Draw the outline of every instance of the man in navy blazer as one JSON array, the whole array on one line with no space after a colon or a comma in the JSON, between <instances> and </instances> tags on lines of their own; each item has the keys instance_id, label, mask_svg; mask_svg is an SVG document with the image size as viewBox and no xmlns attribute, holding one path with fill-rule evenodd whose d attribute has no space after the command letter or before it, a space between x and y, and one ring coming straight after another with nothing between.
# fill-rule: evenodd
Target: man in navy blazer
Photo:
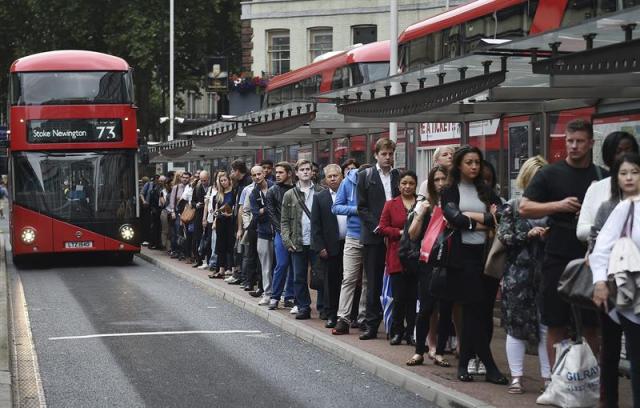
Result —
<instances>
[{"instance_id":1,"label":"man in navy blazer","mask_svg":"<svg viewBox=\"0 0 640 408\"><path fill-rule=\"evenodd\" d=\"M396 144L388 138L378 139L375 148L376 165L361 172L358 176L357 194L358 198L358 212L361 222L361 233L360 240L363 245L364 259L364 267L368 283L366 317L366 329L360 337L362 341L376 338L379 325L382 320L382 309L380 299L383 283L386 249L383 236L378 233L377 229L381 214L386 202L399 195L399 172L392 168Z\"/></svg>"},{"instance_id":2,"label":"man in navy blazer","mask_svg":"<svg viewBox=\"0 0 640 408\"><path fill-rule=\"evenodd\" d=\"M314 201L311 220L312 248L327 266L327 273L324 280L323 293L324 299L323 304L325 313L328 319L324 327L335 328L337 321L337 314L343 271L343 254L347 228L347 217L343 215L336 216L332 212L332 208L338 189L342 180L342 170L337 164L329 164L324 169L326 189L318 194Z\"/></svg>"}]
</instances>

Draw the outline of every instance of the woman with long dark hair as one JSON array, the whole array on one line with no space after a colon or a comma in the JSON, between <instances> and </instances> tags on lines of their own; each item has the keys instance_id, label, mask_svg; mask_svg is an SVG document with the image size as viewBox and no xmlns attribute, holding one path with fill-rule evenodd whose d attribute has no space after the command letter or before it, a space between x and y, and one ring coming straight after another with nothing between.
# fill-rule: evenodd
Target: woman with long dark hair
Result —
<instances>
[{"instance_id":1,"label":"woman with long dark hair","mask_svg":"<svg viewBox=\"0 0 640 408\"><path fill-rule=\"evenodd\" d=\"M449 368L449 363L444 357L446 343L448 339L451 321L452 305L451 301L434 297L430 292L430 283L432 276L432 266L424 262L418 262L418 289L419 309L416 319L416 339L415 354L405 363L409 366L419 365L423 363L426 350L427 335L430 331L431 319L437 305L440 313L437 332L437 344L434 350L429 350L430 357L436 365ZM448 168L443 166L436 166L429 172L427 180L428 187L427 191L428 195L427 200L416 205L415 214L408 231L410 239L419 245L423 238L430 220L433 209L440 206L440 194L447 184Z\"/></svg>"},{"instance_id":2,"label":"woman with long dark hair","mask_svg":"<svg viewBox=\"0 0 640 408\"><path fill-rule=\"evenodd\" d=\"M603 224L597 235L595 246L589 260L593 272L594 290L593 301L607 313L609 317L619 323L624 333L627 357L631 365L631 384L634 407L640 407L640 317L634 311L633 304L628 307L609 308L608 302L609 292L607 284L609 264L612 248L627 225L626 221L628 216L632 217L630 236L637 248L640 246L640 223L636 221L640 218L640 202L637 197L640 192L640 156L634 153L624 155L616 161L612 168L611 187L612 199L601 206L597 213L594 229ZM612 371L601 377L605 382L601 387L601 401L601 406L618 406L617 379L612 368L617 366L620 350L620 336L619 331L609 329L603 325L602 332L604 349L601 358L603 370L607 367ZM639 284L631 282L636 292L640 289ZM633 202L633 213L629 211ZM613 344L617 341L617 349ZM608 391L611 395L606 395Z\"/></svg>"},{"instance_id":3,"label":"woman with long dark hair","mask_svg":"<svg viewBox=\"0 0 640 408\"><path fill-rule=\"evenodd\" d=\"M453 230L452 241L446 261L447 271L447 295L457 303L462 305L462 328L459 338L461 351L458 367L458 380L467 382L474 380L468 371L468 363L476 354L486 368L486 381L493 383L506 385L508 381L495 364L490 348L490 331L486 323L489 317L485 315L489 304L495 301L496 280L484 275L485 246L487 239L487 232L495 227L495 213L502 200L484 183L482 175L483 159L481 151L476 147L464 145L454 154L453 163L450 173L450 185L443 190L441 200L445 217L449 226Z\"/></svg>"},{"instance_id":4,"label":"woman with long dark hair","mask_svg":"<svg viewBox=\"0 0 640 408\"><path fill-rule=\"evenodd\" d=\"M220 171L217 176L217 193L215 197L214 223L216 234L216 245L215 250L217 257L219 272L213 275L214 278L220 278L224 277L225 273L230 274L231 269L234 265L234 256L235 236L234 227L233 208L235 204L231 180L225 171Z\"/></svg>"}]
</instances>

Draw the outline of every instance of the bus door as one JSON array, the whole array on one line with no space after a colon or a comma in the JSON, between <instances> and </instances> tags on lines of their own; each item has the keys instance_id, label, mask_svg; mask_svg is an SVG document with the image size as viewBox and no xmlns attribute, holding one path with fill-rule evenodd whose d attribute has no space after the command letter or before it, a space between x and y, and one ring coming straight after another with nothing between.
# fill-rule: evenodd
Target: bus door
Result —
<instances>
[{"instance_id":1,"label":"bus door","mask_svg":"<svg viewBox=\"0 0 640 408\"><path fill-rule=\"evenodd\" d=\"M523 192L516 185L516 180L519 173L520 169L526 160L534 155L533 136L532 125L531 121L526 121L522 122L508 123L507 134L507 144L508 148L507 153L507 170L510 193L510 198L520 198Z\"/></svg>"}]
</instances>

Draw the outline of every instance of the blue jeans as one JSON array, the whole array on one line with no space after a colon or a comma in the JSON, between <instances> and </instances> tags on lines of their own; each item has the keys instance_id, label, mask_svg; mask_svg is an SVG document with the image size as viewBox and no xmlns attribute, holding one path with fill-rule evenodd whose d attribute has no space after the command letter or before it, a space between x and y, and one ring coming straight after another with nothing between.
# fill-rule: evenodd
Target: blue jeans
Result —
<instances>
[{"instance_id":1,"label":"blue jeans","mask_svg":"<svg viewBox=\"0 0 640 408\"><path fill-rule=\"evenodd\" d=\"M274 240L274 247L276 259L276 264L273 275L272 290L271 300L280 300L283 291L285 291L285 300L294 299L294 283L293 274L290 270L290 254L283 244L280 233L276 233ZM285 280L287 284L285 289Z\"/></svg>"},{"instance_id":2,"label":"blue jeans","mask_svg":"<svg viewBox=\"0 0 640 408\"><path fill-rule=\"evenodd\" d=\"M308 272L312 254L309 246L305 245L301 252L292 252L292 261L294 281L294 287L296 302L298 307L299 313L305 313L310 311L311 298L310 297L308 282Z\"/></svg>"},{"instance_id":3,"label":"blue jeans","mask_svg":"<svg viewBox=\"0 0 640 408\"><path fill-rule=\"evenodd\" d=\"M175 220L171 220L171 218L169 218L172 223L171 227L172 227L174 232L171 235L171 251L174 252L178 252L179 249L177 243L177 239L180 232L180 219L177 215Z\"/></svg>"}]
</instances>

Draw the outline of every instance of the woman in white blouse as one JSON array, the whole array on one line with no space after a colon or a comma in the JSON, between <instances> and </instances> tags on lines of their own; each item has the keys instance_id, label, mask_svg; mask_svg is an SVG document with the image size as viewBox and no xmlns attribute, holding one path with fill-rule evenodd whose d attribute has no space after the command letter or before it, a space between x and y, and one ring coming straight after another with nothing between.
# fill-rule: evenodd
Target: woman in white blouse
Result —
<instances>
[{"instance_id":1,"label":"woman in white blouse","mask_svg":"<svg viewBox=\"0 0 640 408\"><path fill-rule=\"evenodd\" d=\"M610 199L611 195L611 178L607 177L591 185L586 192L580 212L576 233L578 239L582 241L587 241L590 236L597 212L602 203ZM633 135L622 131L616 131L607 135L603 142L602 149L602 159L605 165L608 169L612 168L614 161L626 153L639 153L639 146Z\"/></svg>"},{"instance_id":2,"label":"woman in white blouse","mask_svg":"<svg viewBox=\"0 0 640 408\"><path fill-rule=\"evenodd\" d=\"M631 237L636 246L640 246L640 197L636 196L626 199L618 204L608 218L598 235L594 249L588 259L593 273L594 291L593 299L595 303L609 313L612 319L619 321L625 335L626 341L627 356L631 364L631 376L634 407L640 407L640 316L636 315L632 308L616 308L608 311L608 302L609 291L606 283L610 257L613 246L620 237L632 203L634 203ZM622 157L623 163L620 167L617 178L623 193L629 191L640 192L640 157L636 154L627 154Z\"/></svg>"}]
</instances>

